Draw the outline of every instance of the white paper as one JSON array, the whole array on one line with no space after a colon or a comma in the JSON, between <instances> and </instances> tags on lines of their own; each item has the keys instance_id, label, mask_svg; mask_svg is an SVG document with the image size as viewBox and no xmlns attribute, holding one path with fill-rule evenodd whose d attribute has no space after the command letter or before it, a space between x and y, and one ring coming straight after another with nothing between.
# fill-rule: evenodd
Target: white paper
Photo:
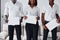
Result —
<instances>
[{"instance_id":1,"label":"white paper","mask_svg":"<svg viewBox=\"0 0 60 40\"><path fill-rule=\"evenodd\" d=\"M37 22L36 17L36 16L27 16L26 23L36 24L36 20Z\"/></svg>"},{"instance_id":2,"label":"white paper","mask_svg":"<svg viewBox=\"0 0 60 40\"><path fill-rule=\"evenodd\" d=\"M53 20L46 24L46 25L49 30L50 31L51 31L55 28L60 25L60 23L57 23L55 18L54 20L53 18Z\"/></svg>"}]
</instances>

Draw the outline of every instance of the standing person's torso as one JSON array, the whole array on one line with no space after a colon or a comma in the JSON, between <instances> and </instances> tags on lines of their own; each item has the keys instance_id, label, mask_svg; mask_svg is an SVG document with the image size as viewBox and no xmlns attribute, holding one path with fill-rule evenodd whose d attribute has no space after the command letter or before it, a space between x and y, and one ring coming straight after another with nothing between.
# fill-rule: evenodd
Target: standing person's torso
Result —
<instances>
[{"instance_id":1,"label":"standing person's torso","mask_svg":"<svg viewBox=\"0 0 60 40\"><path fill-rule=\"evenodd\" d=\"M55 3L52 8L50 5L44 7L45 15L45 19L46 21L50 21L56 18L56 14L58 10L58 7Z\"/></svg>"},{"instance_id":2,"label":"standing person's torso","mask_svg":"<svg viewBox=\"0 0 60 40\"><path fill-rule=\"evenodd\" d=\"M24 11L25 15L24 13L25 17L26 15L31 16L35 16L35 17L39 16L40 18L40 11L38 7L36 6L35 5L32 9L29 5L25 8L25 13ZM28 18L28 17L27 16L27 18Z\"/></svg>"},{"instance_id":3,"label":"standing person's torso","mask_svg":"<svg viewBox=\"0 0 60 40\"><path fill-rule=\"evenodd\" d=\"M9 14L8 18L9 22L8 20L8 25L19 25L20 18L21 16L20 17L21 6L22 4L18 2L17 1L14 5L12 2L13 1L11 1L7 3L8 11L8 16Z\"/></svg>"}]
</instances>

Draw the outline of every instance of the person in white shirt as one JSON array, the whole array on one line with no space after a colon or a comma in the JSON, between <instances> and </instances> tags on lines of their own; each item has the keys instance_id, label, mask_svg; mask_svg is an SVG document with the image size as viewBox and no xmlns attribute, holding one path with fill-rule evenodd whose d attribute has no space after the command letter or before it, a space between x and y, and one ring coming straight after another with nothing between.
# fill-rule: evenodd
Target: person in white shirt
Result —
<instances>
[{"instance_id":1,"label":"person in white shirt","mask_svg":"<svg viewBox=\"0 0 60 40\"><path fill-rule=\"evenodd\" d=\"M40 18L40 11L38 7L37 6L37 0L29 0L28 5L25 10L24 14L25 16L24 17L25 20L29 18L29 17L25 15L35 16L36 16L36 21L37 19L36 24L29 23L27 22L25 26L26 30L27 40L38 40L38 27L39 29L38 21ZM32 20L31 19L31 21L32 21Z\"/></svg>"},{"instance_id":2,"label":"person in white shirt","mask_svg":"<svg viewBox=\"0 0 60 40\"><path fill-rule=\"evenodd\" d=\"M13 40L14 31L14 27L16 29L17 39L17 40L21 40L21 24L23 17L24 13L23 15L23 8L21 7L23 7L21 3L16 0L12 0L8 2L7 2L5 6L4 17L5 15L6 19L5 22L8 23L8 30L9 40Z\"/></svg>"},{"instance_id":3,"label":"person in white shirt","mask_svg":"<svg viewBox=\"0 0 60 40\"><path fill-rule=\"evenodd\" d=\"M49 4L48 5L43 7L42 12L42 21L43 33L43 40L47 40L49 30L48 29L45 24L46 24L51 21L51 20L56 19L57 23L60 23L59 10L59 9L58 5L54 3L54 0L49 0ZM52 33L52 40L57 40L57 27L55 28L51 31Z\"/></svg>"}]
</instances>

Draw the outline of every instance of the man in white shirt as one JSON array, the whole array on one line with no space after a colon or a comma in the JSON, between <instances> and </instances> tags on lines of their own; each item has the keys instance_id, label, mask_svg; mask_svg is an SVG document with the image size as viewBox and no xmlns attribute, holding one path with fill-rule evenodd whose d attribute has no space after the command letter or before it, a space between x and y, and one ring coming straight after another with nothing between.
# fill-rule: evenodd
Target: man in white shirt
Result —
<instances>
[{"instance_id":1,"label":"man in white shirt","mask_svg":"<svg viewBox=\"0 0 60 40\"><path fill-rule=\"evenodd\" d=\"M57 6L54 2L54 0L49 0L49 2L48 6L44 6L42 12L43 10L42 15L42 25L44 30L43 31L43 40L47 40L48 33L49 31L45 24L56 18L57 20L56 19L57 23L60 23L60 18L58 12L59 14L59 10L58 5ZM56 40L57 38L57 27L51 31L52 33L52 40Z\"/></svg>"},{"instance_id":2,"label":"man in white shirt","mask_svg":"<svg viewBox=\"0 0 60 40\"><path fill-rule=\"evenodd\" d=\"M8 23L8 28L9 40L13 40L14 28L16 29L17 39L17 40L21 40L21 24L23 16L23 8L21 7L23 7L21 3L20 3L16 0L12 0L8 2L7 2L5 6L5 10L4 14L6 18L5 22Z\"/></svg>"}]
</instances>

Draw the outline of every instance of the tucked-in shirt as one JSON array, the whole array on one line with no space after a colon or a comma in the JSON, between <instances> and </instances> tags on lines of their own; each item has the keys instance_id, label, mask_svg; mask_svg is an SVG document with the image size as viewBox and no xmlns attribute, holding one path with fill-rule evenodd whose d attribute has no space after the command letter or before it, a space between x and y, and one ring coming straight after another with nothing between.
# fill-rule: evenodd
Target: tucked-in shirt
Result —
<instances>
[{"instance_id":1,"label":"tucked-in shirt","mask_svg":"<svg viewBox=\"0 0 60 40\"><path fill-rule=\"evenodd\" d=\"M35 17L39 16L40 18L40 11L38 7L36 6L35 5L32 9L29 5L25 7L24 14L25 16L28 15L27 17L30 16L35 16ZM32 21L32 20L31 19L31 21ZM28 23L28 22L27 21L27 23Z\"/></svg>"},{"instance_id":2,"label":"tucked-in shirt","mask_svg":"<svg viewBox=\"0 0 60 40\"><path fill-rule=\"evenodd\" d=\"M9 16L8 17L8 25L19 25L20 24L20 20L23 15L24 15L23 12L23 8L22 4L17 1L14 5L12 1L9 2L7 2L5 6L4 16L5 15Z\"/></svg>"},{"instance_id":3,"label":"tucked-in shirt","mask_svg":"<svg viewBox=\"0 0 60 40\"><path fill-rule=\"evenodd\" d=\"M56 14L60 15L59 14L59 8L57 4L54 4L52 8L50 5L48 5L43 7L42 9L42 13L45 13L45 17L44 15L46 21L50 21L56 18Z\"/></svg>"}]
</instances>

